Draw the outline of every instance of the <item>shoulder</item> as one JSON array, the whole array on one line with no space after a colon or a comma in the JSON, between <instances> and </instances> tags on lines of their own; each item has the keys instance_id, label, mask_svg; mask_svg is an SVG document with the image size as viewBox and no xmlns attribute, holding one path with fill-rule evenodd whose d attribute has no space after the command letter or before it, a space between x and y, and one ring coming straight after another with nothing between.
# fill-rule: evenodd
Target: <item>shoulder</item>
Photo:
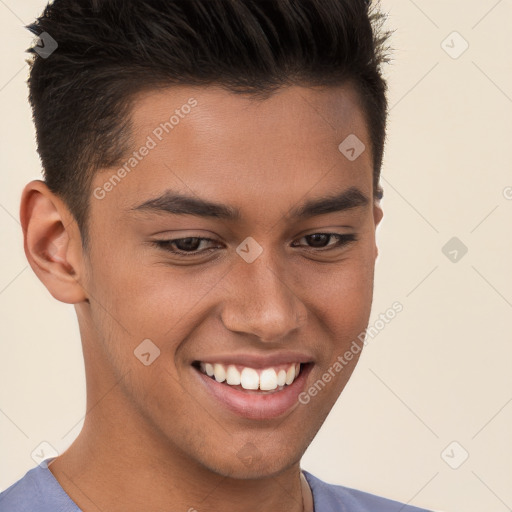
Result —
<instances>
[{"instance_id":1,"label":"shoulder","mask_svg":"<svg viewBox=\"0 0 512 512\"><path fill-rule=\"evenodd\" d=\"M48 459L38 466L28 471L23 477L13 484L0 494L0 511L11 512L81 512L77 506L64 491L47 466Z\"/></svg>"},{"instance_id":2,"label":"shoulder","mask_svg":"<svg viewBox=\"0 0 512 512\"><path fill-rule=\"evenodd\" d=\"M425 509L415 507L358 490L338 485L329 484L315 477L309 473L303 470L303 472L311 488L313 496L315 512L420 512L432 512Z\"/></svg>"}]
</instances>

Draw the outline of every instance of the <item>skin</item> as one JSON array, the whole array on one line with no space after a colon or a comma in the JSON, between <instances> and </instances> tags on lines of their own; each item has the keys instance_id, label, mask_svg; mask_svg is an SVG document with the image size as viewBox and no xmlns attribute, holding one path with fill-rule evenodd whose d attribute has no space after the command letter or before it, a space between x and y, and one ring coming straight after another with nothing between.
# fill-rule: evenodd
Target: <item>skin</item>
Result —
<instances>
[{"instance_id":1,"label":"skin","mask_svg":"<svg viewBox=\"0 0 512 512\"><path fill-rule=\"evenodd\" d=\"M192 97L199 103L102 199L90 198L89 250L83 251L79 231L66 205L40 181L29 182L22 195L21 216L27 257L34 271L57 300L74 305L79 321L87 380L87 412L82 431L72 445L51 464L50 469L67 493L85 511L209 511L256 512L272 510L302 511L299 461L348 381L360 355L356 355L307 405L299 404L277 419L250 420L231 413L214 401L198 383L193 361L231 353L269 354L289 348L307 353L314 363L305 389L317 381L368 325L373 292L374 265L377 254L375 231L383 213L372 192L372 161L370 141L355 91L348 85L327 88L288 87L263 100L231 93L217 86L175 88L139 94L132 111L134 150L140 148L156 127ZM235 220L132 210L141 203L160 195L168 189L240 208L241 219ZM287 214L305 201L342 191L355 186L369 198L368 205L299 220ZM195 251L214 250L184 259L150 242L189 237L211 238ZM337 147L350 134L356 134L367 148L355 161L349 161ZM133 354L137 346L148 337L160 349L160 355L147 367ZM264 249L261 255L249 265L235 250L249 235ZM317 233L355 234L358 240L335 249L336 237L319 242L303 237ZM94 178L93 188L102 186L117 168L101 170ZM243 463L239 453L253 454L252 463Z\"/></svg>"}]
</instances>

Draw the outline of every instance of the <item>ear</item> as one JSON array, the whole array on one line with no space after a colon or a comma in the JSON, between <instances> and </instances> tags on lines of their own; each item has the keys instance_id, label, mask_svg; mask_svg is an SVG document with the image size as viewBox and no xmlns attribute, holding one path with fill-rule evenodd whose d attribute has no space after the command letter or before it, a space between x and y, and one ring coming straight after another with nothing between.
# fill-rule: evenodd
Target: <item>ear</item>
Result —
<instances>
[{"instance_id":1,"label":"ear","mask_svg":"<svg viewBox=\"0 0 512 512\"><path fill-rule=\"evenodd\" d=\"M44 182L39 180L35 180L26 185L22 194L20 212L20 218L23 231L25 254L32 269L54 298L65 303L74 304L87 300L84 290L80 284L83 278L83 259L81 237L76 222L66 206L56 195L52 193Z\"/></svg>"},{"instance_id":2,"label":"ear","mask_svg":"<svg viewBox=\"0 0 512 512\"><path fill-rule=\"evenodd\" d=\"M380 200L375 200L373 208L373 213L375 229L377 229L377 227L381 221L383 217L383 211L380 205ZM375 258L379 257L378 256L378 247L375 243Z\"/></svg>"}]
</instances>

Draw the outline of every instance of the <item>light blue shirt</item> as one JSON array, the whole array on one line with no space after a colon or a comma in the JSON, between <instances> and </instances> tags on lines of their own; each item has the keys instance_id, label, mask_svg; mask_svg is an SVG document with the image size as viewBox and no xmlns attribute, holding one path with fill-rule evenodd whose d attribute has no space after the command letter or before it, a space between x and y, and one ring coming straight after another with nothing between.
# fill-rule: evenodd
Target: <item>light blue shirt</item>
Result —
<instances>
[{"instance_id":1,"label":"light blue shirt","mask_svg":"<svg viewBox=\"0 0 512 512\"><path fill-rule=\"evenodd\" d=\"M38 466L30 470L19 480L0 494L0 512L82 512L66 493L49 469L47 463L54 459L50 458L44 461ZM314 512L429 512L429 511L407 505L343 486L327 484L304 470L303 472L312 490L314 505ZM169 512L173 512L170 508Z\"/></svg>"}]
</instances>

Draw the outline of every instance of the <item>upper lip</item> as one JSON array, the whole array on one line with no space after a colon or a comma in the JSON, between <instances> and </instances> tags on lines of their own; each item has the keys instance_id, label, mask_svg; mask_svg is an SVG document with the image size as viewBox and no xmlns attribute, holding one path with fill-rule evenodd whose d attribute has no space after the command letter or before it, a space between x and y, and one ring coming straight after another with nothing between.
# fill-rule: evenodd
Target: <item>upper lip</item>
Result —
<instances>
[{"instance_id":1,"label":"upper lip","mask_svg":"<svg viewBox=\"0 0 512 512\"><path fill-rule=\"evenodd\" d=\"M213 364L218 363L225 365L237 365L244 366L256 369L267 368L284 364L293 363L309 363L313 362L313 358L309 355L303 352L291 351L280 351L267 354L243 353L217 354L219 355L207 356L195 359L194 362L200 362Z\"/></svg>"}]
</instances>

